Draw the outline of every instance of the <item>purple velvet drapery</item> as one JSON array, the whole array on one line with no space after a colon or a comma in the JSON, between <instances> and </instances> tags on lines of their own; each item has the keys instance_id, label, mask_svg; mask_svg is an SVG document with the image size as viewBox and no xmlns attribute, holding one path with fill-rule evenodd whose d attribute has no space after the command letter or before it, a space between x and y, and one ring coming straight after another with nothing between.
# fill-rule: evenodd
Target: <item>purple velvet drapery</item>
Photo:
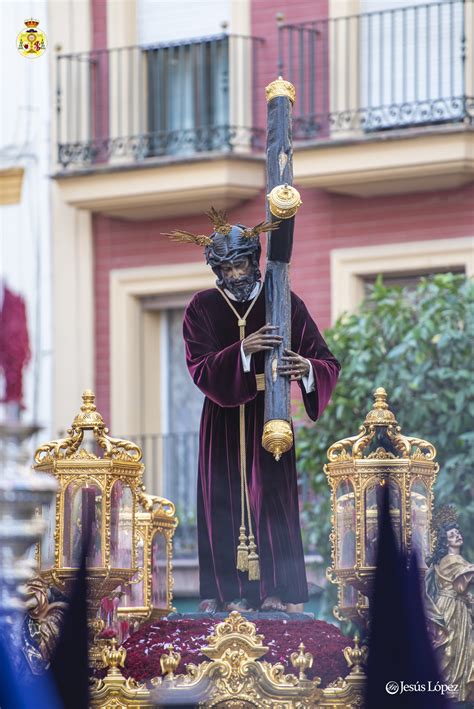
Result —
<instances>
[{"instance_id":1,"label":"purple velvet drapery","mask_svg":"<svg viewBox=\"0 0 474 709\"><path fill-rule=\"evenodd\" d=\"M297 603L307 601L307 586L299 518L295 456L294 447L277 462L261 446L264 417L264 392L257 392L255 374L264 372L264 353L252 355L250 372L245 374L241 361L239 331L235 315L215 288L197 293L186 310L183 327L188 368L195 383L205 395L201 421L198 475L198 542L201 597L230 601L236 598L246 598L254 605L266 597L276 595L286 602ZM316 420L324 410L336 383L340 366L329 350L301 299L292 292L292 350L309 359L313 368L316 390L308 394L302 389L304 405L311 419ZM261 582L248 581L247 575L235 569L240 519L239 413L240 404L245 404L247 471L251 509L261 568ZM265 298L263 288L247 320L246 335L258 330L265 322ZM233 304L241 316L248 309L248 303Z\"/></svg>"}]
</instances>

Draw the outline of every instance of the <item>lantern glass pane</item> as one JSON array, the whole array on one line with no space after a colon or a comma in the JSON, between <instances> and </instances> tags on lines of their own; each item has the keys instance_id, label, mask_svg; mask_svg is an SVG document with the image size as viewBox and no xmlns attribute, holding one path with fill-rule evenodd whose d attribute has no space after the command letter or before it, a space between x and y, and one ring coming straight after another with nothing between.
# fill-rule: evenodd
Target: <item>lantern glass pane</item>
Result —
<instances>
[{"instance_id":1,"label":"lantern glass pane","mask_svg":"<svg viewBox=\"0 0 474 709\"><path fill-rule=\"evenodd\" d=\"M111 566L124 569L132 569L133 528L133 496L132 491L129 486L124 484L119 480L114 483L111 493L111 518L110 541L110 562Z\"/></svg>"},{"instance_id":2,"label":"lantern glass pane","mask_svg":"<svg viewBox=\"0 0 474 709\"><path fill-rule=\"evenodd\" d=\"M50 505L42 505L42 517L46 524L46 526L41 543L41 569L44 570L51 568L54 564L55 556L55 540L54 536L56 519L56 495Z\"/></svg>"},{"instance_id":3,"label":"lantern glass pane","mask_svg":"<svg viewBox=\"0 0 474 709\"><path fill-rule=\"evenodd\" d=\"M358 600L358 593L356 589L351 586L347 584L343 584L341 594L341 606L345 608L356 607Z\"/></svg>"},{"instance_id":4,"label":"lantern glass pane","mask_svg":"<svg viewBox=\"0 0 474 709\"><path fill-rule=\"evenodd\" d=\"M103 566L102 533L102 505L103 499L101 490L98 485L88 481L71 481L66 489L64 497L63 557L62 566L76 568L80 566L81 552L85 535L88 534L90 543L87 561L89 566L98 567Z\"/></svg>"},{"instance_id":5,"label":"lantern glass pane","mask_svg":"<svg viewBox=\"0 0 474 709\"><path fill-rule=\"evenodd\" d=\"M153 538L152 545L152 606L155 608L167 608L167 588L168 584L167 571L167 541L164 535L157 531Z\"/></svg>"},{"instance_id":6,"label":"lantern glass pane","mask_svg":"<svg viewBox=\"0 0 474 709\"><path fill-rule=\"evenodd\" d=\"M356 562L356 526L355 495L352 483L348 480L344 480L338 485L336 496L336 523L337 555L336 564L337 568L350 568L354 566Z\"/></svg>"},{"instance_id":7,"label":"lantern glass pane","mask_svg":"<svg viewBox=\"0 0 474 709\"><path fill-rule=\"evenodd\" d=\"M398 547L401 548L402 532L401 500L401 494L399 486L396 482L390 480L389 489L389 500L390 518Z\"/></svg>"},{"instance_id":8,"label":"lantern glass pane","mask_svg":"<svg viewBox=\"0 0 474 709\"><path fill-rule=\"evenodd\" d=\"M365 516L365 537L364 542L365 557L364 561L366 566L375 566L376 562L376 558L378 535L378 511L381 504L381 496L383 489L378 480L374 481L366 488L364 496Z\"/></svg>"},{"instance_id":9,"label":"lantern glass pane","mask_svg":"<svg viewBox=\"0 0 474 709\"><path fill-rule=\"evenodd\" d=\"M369 484L365 491L364 497L365 511L365 542L364 546L365 552L365 566L375 566L376 562L378 535L378 516L381 509L384 488L378 480ZM396 482L390 480L389 487L389 507L390 517L397 544L400 546L401 540L401 501L400 488Z\"/></svg>"},{"instance_id":10,"label":"lantern glass pane","mask_svg":"<svg viewBox=\"0 0 474 709\"><path fill-rule=\"evenodd\" d=\"M145 604L145 595L144 582L146 571L144 568L144 541L142 536L139 532L139 537L137 547L137 565L139 570L134 576L130 585L124 587L124 593L120 601L119 607L134 607L132 608L143 607ZM135 580L141 576L140 582Z\"/></svg>"},{"instance_id":11,"label":"lantern glass pane","mask_svg":"<svg viewBox=\"0 0 474 709\"><path fill-rule=\"evenodd\" d=\"M430 547L429 533L428 510L429 506L428 495L428 490L424 483L420 480L415 480L411 488L410 495L411 509L412 543L412 550L417 556L418 562L420 566L426 568L426 559L429 555Z\"/></svg>"}]
</instances>

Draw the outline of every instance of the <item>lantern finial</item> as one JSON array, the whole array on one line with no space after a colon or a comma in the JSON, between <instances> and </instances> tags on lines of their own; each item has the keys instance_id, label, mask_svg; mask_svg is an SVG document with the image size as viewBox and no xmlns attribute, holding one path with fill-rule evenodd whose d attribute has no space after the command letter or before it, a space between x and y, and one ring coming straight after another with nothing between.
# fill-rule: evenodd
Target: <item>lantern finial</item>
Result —
<instances>
[{"instance_id":1,"label":"lantern finial","mask_svg":"<svg viewBox=\"0 0 474 709\"><path fill-rule=\"evenodd\" d=\"M387 395L385 390L382 386L376 389L374 395L375 403L374 408L388 409L387 399Z\"/></svg>"},{"instance_id":2,"label":"lantern finial","mask_svg":"<svg viewBox=\"0 0 474 709\"><path fill-rule=\"evenodd\" d=\"M375 390L374 395L375 402L372 410L368 412L364 424L373 424L381 426L386 426L392 424L397 424L395 414L390 409L387 400L387 393L383 387L380 387Z\"/></svg>"},{"instance_id":3,"label":"lantern finial","mask_svg":"<svg viewBox=\"0 0 474 709\"><path fill-rule=\"evenodd\" d=\"M101 415L97 410L95 403L95 395L93 391L87 388L83 393L82 397L83 403L81 407L81 411L75 418L73 422L73 428L85 430L92 430L95 428L99 428L103 429L105 427L105 423Z\"/></svg>"}]
</instances>

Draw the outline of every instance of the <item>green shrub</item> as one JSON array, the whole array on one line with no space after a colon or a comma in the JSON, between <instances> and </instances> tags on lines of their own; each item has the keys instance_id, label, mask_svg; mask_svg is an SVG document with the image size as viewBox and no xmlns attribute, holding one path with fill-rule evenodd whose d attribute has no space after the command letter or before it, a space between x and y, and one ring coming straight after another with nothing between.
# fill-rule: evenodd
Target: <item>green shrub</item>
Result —
<instances>
[{"instance_id":1,"label":"green shrub","mask_svg":"<svg viewBox=\"0 0 474 709\"><path fill-rule=\"evenodd\" d=\"M381 385L387 390L389 404L405 434L423 438L435 444L440 470L435 488L435 505L450 502L457 506L465 541L463 555L474 563L472 530L474 515L473 488L474 438L472 423L474 419L473 374L474 284L463 276L447 273L422 279L414 290L385 286L380 277L356 313L343 315L325 335L328 345L342 365L341 375L331 402L317 425L301 424L296 439L298 466L301 476L309 479L315 500L302 511L302 525L306 548L322 554L324 567L330 564L330 490L323 470L328 446L338 439L356 434L367 413L372 407L374 390Z\"/></svg>"}]
</instances>

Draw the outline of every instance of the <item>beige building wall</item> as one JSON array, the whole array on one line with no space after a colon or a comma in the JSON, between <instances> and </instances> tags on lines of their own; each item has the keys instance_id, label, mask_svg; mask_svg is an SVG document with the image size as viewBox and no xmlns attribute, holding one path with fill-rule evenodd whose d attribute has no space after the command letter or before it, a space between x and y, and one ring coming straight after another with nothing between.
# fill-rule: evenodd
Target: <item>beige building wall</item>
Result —
<instances>
[{"instance_id":1,"label":"beige building wall","mask_svg":"<svg viewBox=\"0 0 474 709\"><path fill-rule=\"evenodd\" d=\"M52 189L53 309L54 330L53 335L54 364L53 371L53 435L69 426L81 402L81 396L83 389L94 387L94 334L92 233L90 213L70 207L64 203L59 186L53 182ZM49 34L50 48L49 57L51 77L51 116L56 117L56 51L71 53L91 50L91 21L89 0L49 0ZM53 174L58 171L57 154L57 123L54 117L52 124L51 147L51 170ZM73 86L63 86L63 92L74 90ZM68 99L67 93L63 93L62 102Z\"/></svg>"},{"instance_id":2,"label":"beige building wall","mask_svg":"<svg viewBox=\"0 0 474 709\"><path fill-rule=\"evenodd\" d=\"M137 64L144 59L137 52L123 51L118 49L137 45L137 0L107 0L107 45L110 50L109 55L109 136L113 138L120 137L126 137L132 129L131 126L138 125L139 102L137 98L137 82L140 75L144 81L146 75L142 67ZM110 164L127 163L131 162L129 156L113 155L110 160ZM127 123L129 119L131 123L130 130Z\"/></svg>"},{"instance_id":3,"label":"beige building wall","mask_svg":"<svg viewBox=\"0 0 474 709\"><path fill-rule=\"evenodd\" d=\"M331 34L328 39L329 45L329 98L330 102L329 109L331 113L346 110L356 111L360 104L360 77L358 72L359 62L358 58L360 49L359 45L358 24L356 18L344 24L335 22L336 18L340 18L358 15L361 11L360 0L329 0L328 12L330 21L328 27ZM345 134L355 139L361 132L353 127ZM338 129L336 137L341 138L346 137L344 132ZM350 66L348 86L348 95L346 88L347 81L346 70ZM334 42L334 35L335 31L339 32L338 41ZM347 28L348 35L343 35L343 26Z\"/></svg>"},{"instance_id":4,"label":"beige building wall","mask_svg":"<svg viewBox=\"0 0 474 709\"><path fill-rule=\"evenodd\" d=\"M166 296L182 295L186 301L197 291L212 287L215 282L215 275L204 262L114 270L110 275L110 348L111 430L124 435L162 431L163 397L166 386L156 375L157 371L163 371L163 363L160 358L161 342L161 310L147 312L142 310L141 299L148 296L162 296L165 309ZM158 480L151 480L152 469L145 470L145 483L148 489L155 494L162 494L161 460L162 450L159 442L157 466Z\"/></svg>"}]
</instances>

